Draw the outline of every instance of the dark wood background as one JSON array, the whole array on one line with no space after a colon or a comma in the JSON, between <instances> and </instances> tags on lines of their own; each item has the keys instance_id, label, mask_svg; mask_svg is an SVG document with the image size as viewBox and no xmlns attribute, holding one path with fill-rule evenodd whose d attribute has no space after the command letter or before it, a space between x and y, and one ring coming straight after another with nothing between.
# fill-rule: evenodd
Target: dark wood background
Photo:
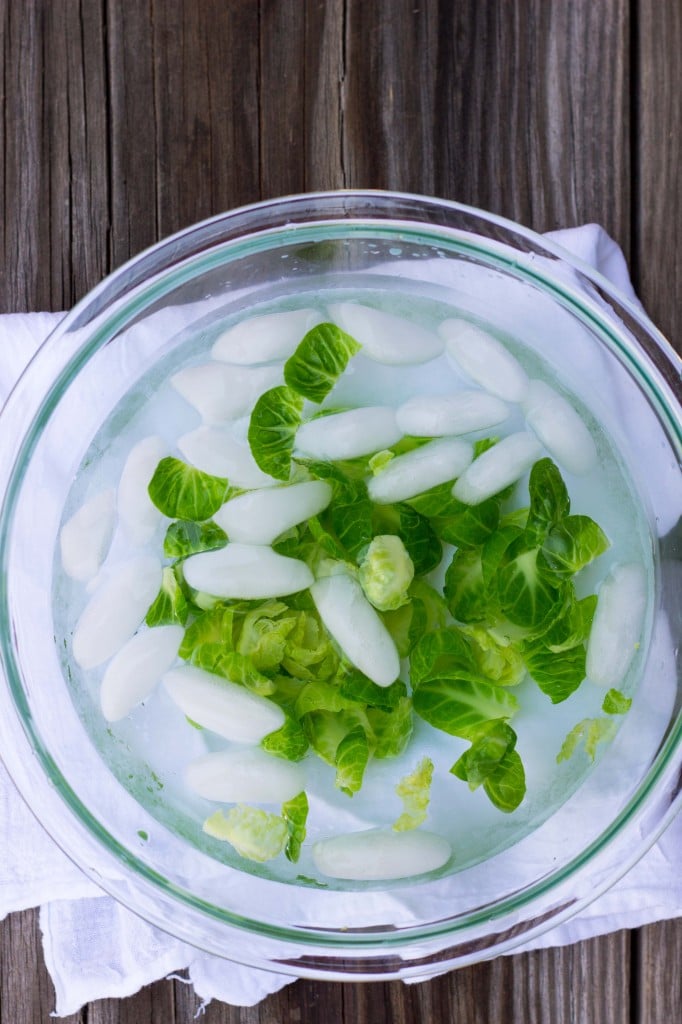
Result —
<instances>
[{"instance_id":1,"label":"dark wood background","mask_svg":"<svg viewBox=\"0 0 682 1024\"><path fill-rule=\"evenodd\" d=\"M675 0L0 0L0 189L0 311L66 309L116 266L166 234L236 205L288 193L343 187L397 188L455 199L506 215L540 231L597 220L619 241L629 261L635 284L653 319L682 350L682 191L681 186L682 2ZM418 986L298 982L251 1010L211 1004L202 1020L206 1024L401 1024L420 1021L468 1024L676 1024L682 1020L682 920L619 933L568 948L502 958ZM41 956L36 912L10 916L0 927L0 1024L47 1024L54 997ZM103 1000L64 1020L71 1024L186 1024L200 1005L188 986L163 980L125 1001Z\"/></svg>"}]
</instances>

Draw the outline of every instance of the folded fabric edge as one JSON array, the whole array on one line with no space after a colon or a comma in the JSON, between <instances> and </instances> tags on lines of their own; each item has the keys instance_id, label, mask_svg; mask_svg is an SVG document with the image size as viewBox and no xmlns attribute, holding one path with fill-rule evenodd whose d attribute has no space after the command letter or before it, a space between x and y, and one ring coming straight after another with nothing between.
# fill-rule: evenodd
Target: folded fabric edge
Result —
<instances>
[{"instance_id":1,"label":"folded fabric edge","mask_svg":"<svg viewBox=\"0 0 682 1024\"><path fill-rule=\"evenodd\" d=\"M0 921L4 920L9 914L22 912L37 906L41 908L56 900L79 900L102 895L102 891L83 874L82 882L68 882L68 891L55 891L55 883L45 879L37 886L31 886L30 900L26 899L25 893L11 892L11 895L4 895L0 886Z\"/></svg>"},{"instance_id":2,"label":"folded fabric edge","mask_svg":"<svg viewBox=\"0 0 682 1024\"><path fill-rule=\"evenodd\" d=\"M143 987L186 967L175 945L153 961L136 970L124 974L112 972L110 979L99 975L89 986L81 974L78 993L74 993L73 978L66 978L61 971L54 955L55 946L51 932L47 905L40 907L39 921L45 964L52 981L55 992L55 1009L50 1016L65 1017L78 1012L90 1002L108 998L126 998L136 994Z\"/></svg>"}]
</instances>

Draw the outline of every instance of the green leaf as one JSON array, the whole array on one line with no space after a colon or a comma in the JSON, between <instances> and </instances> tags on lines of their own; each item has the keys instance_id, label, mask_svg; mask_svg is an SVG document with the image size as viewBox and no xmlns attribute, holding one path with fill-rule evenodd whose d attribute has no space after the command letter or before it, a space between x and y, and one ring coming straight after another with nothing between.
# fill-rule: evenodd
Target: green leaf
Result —
<instances>
[{"instance_id":1,"label":"green leaf","mask_svg":"<svg viewBox=\"0 0 682 1024\"><path fill-rule=\"evenodd\" d=\"M316 403L322 402L332 389L337 380L346 368L349 359L361 349L360 344L334 324L324 323L316 326L307 333L294 352L284 365L284 379L289 388Z\"/></svg>"},{"instance_id":2,"label":"green leaf","mask_svg":"<svg viewBox=\"0 0 682 1024\"><path fill-rule=\"evenodd\" d=\"M586 652L582 644L556 653L539 646L532 649L525 656L526 666L530 675L546 695L550 697L552 703L557 704L567 699L581 684L585 677Z\"/></svg>"},{"instance_id":3,"label":"green leaf","mask_svg":"<svg viewBox=\"0 0 682 1024\"><path fill-rule=\"evenodd\" d=\"M597 595L590 595L577 601L571 585L566 591L567 599L566 607L562 613L542 636L542 645L551 651L557 653L587 642L597 603Z\"/></svg>"},{"instance_id":4,"label":"green leaf","mask_svg":"<svg viewBox=\"0 0 682 1024\"><path fill-rule=\"evenodd\" d=\"M348 554L334 535L322 523L319 516L312 516L297 529L298 540L290 538L285 545L279 542L272 545L274 550L281 554L297 558L306 562L315 576L319 575L320 566L329 559L344 562L348 561Z\"/></svg>"},{"instance_id":5,"label":"green leaf","mask_svg":"<svg viewBox=\"0 0 682 1024\"><path fill-rule=\"evenodd\" d=\"M479 439L474 442L474 460L495 446L499 441L499 437L488 437L486 438Z\"/></svg>"},{"instance_id":6,"label":"green leaf","mask_svg":"<svg viewBox=\"0 0 682 1024\"><path fill-rule=\"evenodd\" d=\"M335 758L336 771L335 784L341 791L351 796L361 788L365 770L369 759L370 753L368 741L366 733L362 726L357 726L344 736L337 747Z\"/></svg>"},{"instance_id":7,"label":"green leaf","mask_svg":"<svg viewBox=\"0 0 682 1024\"><path fill-rule=\"evenodd\" d=\"M500 499L495 496L475 506L464 504L453 497L452 492L453 481L448 481L405 501L418 513L428 518L433 530L442 541L461 547L469 547L481 545L497 528L500 516Z\"/></svg>"},{"instance_id":8,"label":"green leaf","mask_svg":"<svg viewBox=\"0 0 682 1024\"><path fill-rule=\"evenodd\" d=\"M515 747L517 737L513 729L504 720L496 720L483 727L472 743L469 749L463 753L450 770L456 776L467 783L473 792L493 774L507 753Z\"/></svg>"},{"instance_id":9,"label":"green leaf","mask_svg":"<svg viewBox=\"0 0 682 1024\"><path fill-rule=\"evenodd\" d=\"M298 716L296 715L295 708L296 701L306 683L292 676L282 673L276 673L273 678L276 684L276 688L270 699L276 703L284 710L286 715L290 716L294 721L298 722Z\"/></svg>"},{"instance_id":10,"label":"green leaf","mask_svg":"<svg viewBox=\"0 0 682 1024\"><path fill-rule=\"evenodd\" d=\"M491 602L489 593L483 578L481 552L474 549L457 549L446 572L443 593L449 609L454 618L463 623L483 623L491 618Z\"/></svg>"},{"instance_id":11,"label":"green leaf","mask_svg":"<svg viewBox=\"0 0 682 1024\"><path fill-rule=\"evenodd\" d=\"M208 520L221 507L232 492L227 479L210 475L173 457L167 457L159 461L148 487L149 496L156 507L165 515L173 519L196 521Z\"/></svg>"},{"instance_id":12,"label":"green leaf","mask_svg":"<svg viewBox=\"0 0 682 1024\"><path fill-rule=\"evenodd\" d=\"M266 602L249 612L244 617L236 644L236 650L241 654L248 655L259 670L266 671L278 668L286 654L287 639L296 626L296 616L289 613L288 605L275 600Z\"/></svg>"},{"instance_id":13,"label":"green leaf","mask_svg":"<svg viewBox=\"0 0 682 1024\"><path fill-rule=\"evenodd\" d=\"M424 603L418 598L413 598L397 609L381 613L381 617L395 644L400 658L409 657L415 645L427 629L427 612Z\"/></svg>"},{"instance_id":14,"label":"green leaf","mask_svg":"<svg viewBox=\"0 0 682 1024\"><path fill-rule=\"evenodd\" d=\"M319 460L297 458L298 465L316 479L321 479L333 483L347 484L350 480L359 483L364 483L368 470L368 461L366 457L361 457L356 459L346 460L340 460L336 462L327 462Z\"/></svg>"},{"instance_id":15,"label":"green leaf","mask_svg":"<svg viewBox=\"0 0 682 1024\"><path fill-rule=\"evenodd\" d=\"M351 462L331 463L304 460L300 463L312 476L330 483L333 489L332 499L326 510L317 518L308 520L308 525L316 539L332 557L342 560L355 560L371 541L373 534L373 505L369 497L364 479L365 472L364 461L361 468Z\"/></svg>"},{"instance_id":16,"label":"green leaf","mask_svg":"<svg viewBox=\"0 0 682 1024\"><path fill-rule=\"evenodd\" d=\"M524 767L517 750L508 750L496 769L487 777L483 783L484 790L491 801L498 809L506 813L514 811L521 804L526 792L526 784Z\"/></svg>"},{"instance_id":17,"label":"green leaf","mask_svg":"<svg viewBox=\"0 0 682 1024\"><path fill-rule=\"evenodd\" d=\"M372 455L368 463L368 468L373 475L376 475L386 468L389 463L395 458L395 453L389 449L385 449Z\"/></svg>"},{"instance_id":18,"label":"green leaf","mask_svg":"<svg viewBox=\"0 0 682 1024\"><path fill-rule=\"evenodd\" d=\"M164 541L164 554L166 558L179 559L200 552L220 549L226 545L228 541L226 533L214 522L210 520L198 523L190 521L179 520L170 524L167 530Z\"/></svg>"},{"instance_id":19,"label":"green leaf","mask_svg":"<svg viewBox=\"0 0 682 1024\"><path fill-rule=\"evenodd\" d=\"M442 545L433 529L429 519L419 513L407 503L399 503L392 505L374 506L372 524L372 529L375 534L398 536L406 549L414 566L415 573L419 576L427 574L439 565L442 558Z\"/></svg>"},{"instance_id":20,"label":"green leaf","mask_svg":"<svg viewBox=\"0 0 682 1024\"><path fill-rule=\"evenodd\" d=\"M503 686L513 686L519 684L526 675L526 667L521 655L513 644L501 642L484 629L476 626L464 626L460 629L470 640L471 653L477 669L484 678Z\"/></svg>"},{"instance_id":21,"label":"green leaf","mask_svg":"<svg viewBox=\"0 0 682 1024\"><path fill-rule=\"evenodd\" d=\"M331 678L336 672L339 664L339 657L326 630L322 624L316 611L299 610L291 613L295 625L288 633L285 640L284 653L281 663L282 668L293 676L306 680Z\"/></svg>"},{"instance_id":22,"label":"green leaf","mask_svg":"<svg viewBox=\"0 0 682 1024\"><path fill-rule=\"evenodd\" d=\"M284 850L289 838L289 830L287 824L282 817L251 806L238 804L227 812L217 811L204 822L203 831L214 838L230 843L242 857L257 862L265 862L277 856Z\"/></svg>"},{"instance_id":23,"label":"green leaf","mask_svg":"<svg viewBox=\"0 0 682 1024\"><path fill-rule=\"evenodd\" d=\"M304 398L287 386L279 386L265 392L258 400L251 414L248 431L248 439L252 454L260 469L277 479L288 481L290 475L292 454L296 432L301 422L304 403Z\"/></svg>"},{"instance_id":24,"label":"green leaf","mask_svg":"<svg viewBox=\"0 0 682 1024\"><path fill-rule=\"evenodd\" d=\"M583 742L587 756L593 762L596 755L597 746L601 743L611 740L617 731L616 721L612 718L587 718L578 723L567 735L556 759L558 763L568 760Z\"/></svg>"},{"instance_id":25,"label":"green leaf","mask_svg":"<svg viewBox=\"0 0 682 1024\"><path fill-rule=\"evenodd\" d=\"M500 499L494 496L476 505L467 505L452 498L452 506L448 516L440 516L431 520L432 525L438 535L443 541L461 548L480 546L493 535L498 526L500 517Z\"/></svg>"},{"instance_id":26,"label":"green leaf","mask_svg":"<svg viewBox=\"0 0 682 1024\"><path fill-rule=\"evenodd\" d=\"M632 704L632 698L628 698L617 689L612 688L606 693L602 706L602 710L606 713L612 715L620 715L628 712Z\"/></svg>"},{"instance_id":27,"label":"green leaf","mask_svg":"<svg viewBox=\"0 0 682 1024\"><path fill-rule=\"evenodd\" d=\"M373 756L378 759L396 757L403 753L407 747L413 731L413 725L412 702L409 697L405 696L400 698L396 707L390 711L385 711L379 708L367 708L366 716L372 731L374 742Z\"/></svg>"},{"instance_id":28,"label":"green leaf","mask_svg":"<svg viewBox=\"0 0 682 1024\"><path fill-rule=\"evenodd\" d=\"M453 675L447 678L426 680L420 684L413 694L413 705L416 713L434 727L446 732L466 739L473 738L482 725L491 720L500 718L509 719L518 711L518 702L509 690L462 672L458 677Z\"/></svg>"},{"instance_id":29,"label":"green leaf","mask_svg":"<svg viewBox=\"0 0 682 1024\"><path fill-rule=\"evenodd\" d=\"M187 629L178 652L181 658L186 660L191 658L193 651L201 645L215 643L220 644L233 649L233 638L238 614L234 608L220 604L215 607L201 613Z\"/></svg>"},{"instance_id":30,"label":"green leaf","mask_svg":"<svg viewBox=\"0 0 682 1024\"><path fill-rule=\"evenodd\" d=\"M551 528L559 525L570 513L570 498L559 469L551 459L543 458L534 464L531 470L529 481L530 507L528 515L527 528L540 544Z\"/></svg>"},{"instance_id":31,"label":"green leaf","mask_svg":"<svg viewBox=\"0 0 682 1024\"><path fill-rule=\"evenodd\" d=\"M352 710L337 711L321 710L311 711L302 716L301 723L312 747L322 759L332 766L336 766L336 756L339 745L346 735L359 725L363 728L368 727L367 716L361 708L351 706Z\"/></svg>"},{"instance_id":32,"label":"green leaf","mask_svg":"<svg viewBox=\"0 0 682 1024\"><path fill-rule=\"evenodd\" d=\"M528 547L527 537L522 536L506 549L494 580L497 597L502 614L515 624L531 630L537 630L547 626L563 609L563 595L558 588L558 581L549 580L538 568L538 547Z\"/></svg>"},{"instance_id":33,"label":"green leaf","mask_svg":"<svg viewBox=\"0 0 682 1024\"><path fill-rule=\"evenodd\" d=\"M273 680L259 671L251 659L230 649L221 643L206 643L194 648L191 657L191 663L196 666L233 682L243 685L248 689L261 696L270 696L275 690L275 684Z\"/></svg>"},{"instance_id":34,"label":"green leaf","mask_svg":"<svg viewBox=\"0 0 682 1024\"><path fill-rule=\"evenodd\" d=\"M443 629L449 619L447 605L441 593L425 580L417 577L410 586L410 594L411 598L423 604L426 614L426 625L425 632Z\"/></svg>"},{"instance_id":35,"label":"green leaf","mask_svg":"<svg viewBox=\"0 0 682 1024\"><path fill-rule=\"evenodd\" d=\"M456 677L463 671L473 672L476 668L469 639L459 627L452 626L447 628L425 634L414 648L410 663L410 676L413 687L417 689L425 680Z\"/></svg>"},{"instance_id":36,"label":"green leaf","mask_svg":"<svg viewBox=\"0 0 682 1024\"><path fill-rule=\"evenodd\" d=\"M400 537L393 534L375 535L360 561L358 579L365 595L371 604L380 611L388 611L397 609L409 601L408 589L413 580L415 569L412 561Z\"/></svg>"},{"instance_id":37,"label":"green leaf","mask_svg":"<svg viewBox=\"0 0 682 1024\"><path fill-rule=\"evenodd\" d=\"M529 512L529 507L513 509L504 513L500 518L499 528L502 529L511 526L518 528L522 532L527 532L527 523Z\"/></svg>"},{"instance_id":38,"label":"green leaf","mask_svg":"<svg viewBox=\"0 0 682 1024\"><path fill-rule=\"evenodd\" d=\"M416 576L409 589L409 603L396 610L382 613L382 618L396 645L400 657L406 657L410 655L416 644L424 634L444 628L449 617L447 606L441 594L426 581Z\"/></svg>"},{"instance_id":39,"label":"green leaf","mask_svg":"<svg viewBox=\"0 0 682 1024\"><path fill-rule=\"evenodd\" d=\"M541 550L541 566L561 578L570 577L607 550L610 545L609 540L596 522L587 516L581 515L567 516L561 523L550 531L545 540Z\"/></svg>"},{"instance_id":40,"label":"green leaf","mask_svg":"<svg viewBox=\"0 0 682 1024\"><path fill-rule=\"evenodd\" d=\"M270 754L295 762L300 761L309 749L309 742L302 728L296 719L287 714L284 724L278 729L265 736L261 742L261 747Z\"/></svg>"},{"instance_id":41,"label":"green leaf","mask_svg":"<svg viewBox=\"0 0 682 1024\"><path fill-rule=\"evenodd\" d=\"M301 689L295 705L295 712L299 719L312 712L320 711L337 712L357 708L358 702L343 695L339 687L330 682L321 680L314 680L305 684Z\"/></svg>"},{"instance_id":42,"label":"green leaf","mask_svg":"<svg viewBox=\"0 0 682 1024\"><path fill-rule=\"evenodd\" d=\"M399 832L415 829L426 820L430 797L430 792L434 768L433 763L429 757L424 757L412 772L402 778L395 788L395 792L403 800L403 811L393 825L393 830Z\"/></svg>"},{"instance_id":43,"label":"green leaf","mask_svg":"<svg viewBox=\"0 0 682 1024\"><path fill-rule=\"evenodd\" d=\"M458 505L451 492L454 481L450 480L406 500L405 503L411 506L414 510L431 519L442 517L447 518L454 504Z\"/></svg>"},{"instance_id":44,"label":"green leaf","mask_svg":"<svg viewBox=\"0 0 682 1024\"><path fill-rule=\"evenodd\" d=\"M179 624L184 626L187 620L189 611L187 601L173 568L168 566L163 568L161 586L160 591L147 612L145 619L146 624L151 627L169 624Z\"/></svg>"},{"instance_id":45,"label":"green leaf","mask_svg":"<svg viewBox=\"0 0 682 1024\"><path fill-rule=\"evenodd\" d=\"M521 538L525 536L524 530L513 524L506 524L497 529L484 544L481 551L481 567L484 585L489 589L493 586L506 552L513 544L519 542Z\"/></svg>"},{"instance_id":46,"label":"green leaf","mask_svg":"<svg viewBox=\"0 0 682 1024\"><path fill-rule=\"evenodd\" d=\"M326 512L326 516L342 547L354 560L370 542L373 534L372 523L372 503L369 498L365 484L357 481L347 480L342 483L335 483L332 500Z\"/></svg>"},{"instance_id":47,"label":"green leaf","mask_svg":"<svg viewBox=\"0 0 682 1024\"><path fill-rule=\"evenodd\" d=\"M354 668L340 678L338 690L341 696L353 702L390 711L396 708L407 692L405 683L398 679L387 687L379 686L358 670Z\"/></svg>"},{"instance_id":48,"label":"green leaf","mask_svg":"<svg viewBox=\"0 0 682 1024\"><path fill-rule=\"evenodd\" d=\"M307 794L303 791L282 805L282 817L287 826L288 838L285 848L285 854L288 860L294 863L298 861L302 845L306 837L306 827L309 810L309 804Z\"/></svg>"}]
</instances>

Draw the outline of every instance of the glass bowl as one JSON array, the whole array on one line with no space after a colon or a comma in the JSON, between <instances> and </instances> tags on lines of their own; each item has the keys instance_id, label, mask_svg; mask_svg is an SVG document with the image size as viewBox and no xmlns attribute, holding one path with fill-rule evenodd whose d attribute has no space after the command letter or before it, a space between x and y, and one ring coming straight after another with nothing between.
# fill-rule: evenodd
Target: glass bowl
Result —
<instances>
[{"instance_id":1,"label":"glass bowl","mask_svg":"<svg viewBox=\"0 0 682 1024\"><path fill-rule=\"evenodd\" d=\"M679 666L682 434L680 360L643 313L601 276L550 241L496 216L441 200L378 192L338 192L290 197L242 208L201 223L149 249L105 280L67 315L33 359L2 411L0 622L4 679L0 688L0 741L3 759L24 798L59 846L104 890L149 921L204 951L285 974L340 979L422 977L507 952L580 911L628 870L656 840L679 808L682 757ZM66 507L99 481L100 467L119 463L127 432L144 421L145 410L174 368L204 351L224 326L254 312L316 304L331 298L367 297L397 312L420 309L428 319L454 313L479 323L509 344L531 371L542 372L577 399L621 468L610 501L632 503L633 534L650 572L649 613L628 686L634 700L615 737L588 769L585 758L545 783L519 818L481 809L459 830L453 863L426 877L389 883L323 883L296 870L244 866L192 829L191 812L178 794L176 757L152 757L149 735L134 714L118 728L108 727L97 714L91 682L74 666L70 653L73 593L59 570L58 535ZM410 391L411 382L391 369L382 383L396 402ZM436 363L414 374L437 392ZM355 373L356 400L367 401L367 375ZM578 721L573 709L561 726Z\"/></svg>"}]
</instances>

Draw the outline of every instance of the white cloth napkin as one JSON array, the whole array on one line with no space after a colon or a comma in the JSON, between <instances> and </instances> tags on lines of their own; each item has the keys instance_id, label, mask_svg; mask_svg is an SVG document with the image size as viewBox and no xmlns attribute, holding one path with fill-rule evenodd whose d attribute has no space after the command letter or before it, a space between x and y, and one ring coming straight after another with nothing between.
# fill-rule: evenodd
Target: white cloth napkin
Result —
<instances>
[{"instance_id":1,"label":"white cloth napkin","mask_svg":"<svg viewBox=\"0 0 682 1024\"><path fill-rule=\"evenodd\" d=\"M205 1003L215 999L234 1005L251 1006L291 982L292 978L231 963L203 953L148 924L104 894L56 847L24 804L0 762L0 920L10 912L39 906L45 960L56 990L56 1015L64 1016L77 1012L84 1003L101 998L129 996L145 985L179 970ZM564 945L621 929L636 927L682 915L682 816L678 816L651 851L617 884L576 917L513 951ZM35 313L0 316L0 404L40 343L57 324L62 314ZM637 302L621 250L598 225L553 232L550 237L607 276L632 300Z\"/></svg>"}]
</instances>

